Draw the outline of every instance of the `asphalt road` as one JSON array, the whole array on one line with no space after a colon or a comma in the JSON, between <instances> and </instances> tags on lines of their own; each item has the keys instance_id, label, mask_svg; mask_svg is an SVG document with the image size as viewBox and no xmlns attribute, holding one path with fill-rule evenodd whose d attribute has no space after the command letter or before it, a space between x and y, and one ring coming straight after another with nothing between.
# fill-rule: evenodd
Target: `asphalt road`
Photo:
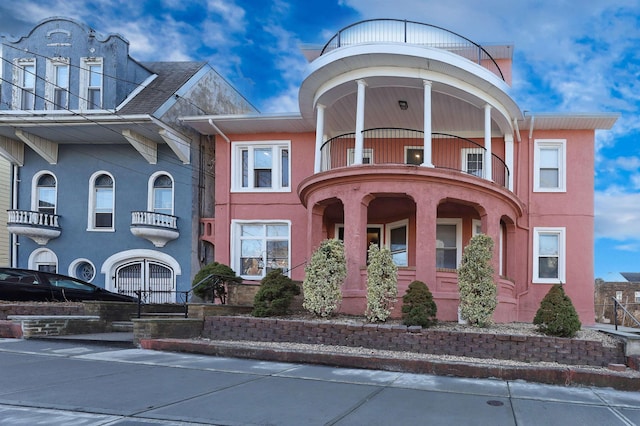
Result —
<instances>
[{"instance_id":1,"label":"asphalt road","mask_svg":"<svg viewBox=\"0 0 640 426\"><path fill-rule=\"evenodd\" d=\"M230 425L558 425L566 426L640 425L640 393L598 388L573 388L535 384L519 381L482 380L282 363L117 348L79 343L33 340L0 339L0 425L170 425L187 424Z\"/></svg>"}]
</instances>

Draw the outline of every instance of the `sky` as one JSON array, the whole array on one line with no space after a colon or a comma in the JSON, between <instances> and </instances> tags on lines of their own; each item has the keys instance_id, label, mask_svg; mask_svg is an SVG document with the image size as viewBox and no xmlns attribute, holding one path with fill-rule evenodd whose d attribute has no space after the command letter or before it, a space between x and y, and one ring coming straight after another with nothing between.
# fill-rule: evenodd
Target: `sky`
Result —
<instances>
[{"instance_id":1,"label":"sky","mask_svg":"<svg viewBox=\"0 0 640 426\"><path fill-rule=\"evenodd\" d=\"M343 27L364 19L388 18L405 19L439 26L464 36L480 44L507 43L514 45L512 96L522 109L535 113L621 113L612 130L596 132L595 193L595 277L611 281L621 280L618 272L640 272L640 2L636 0L317 0L1 0L0 5L0 33L15 36L24 36L41 20L54 16L71 17L87 24L101 34L118 33L130 42L130 55L139 61L205 60L263 113L298 112L297 94L307 63L300 50L302 44L322 45Z\"/></svg>"}]
</instances>

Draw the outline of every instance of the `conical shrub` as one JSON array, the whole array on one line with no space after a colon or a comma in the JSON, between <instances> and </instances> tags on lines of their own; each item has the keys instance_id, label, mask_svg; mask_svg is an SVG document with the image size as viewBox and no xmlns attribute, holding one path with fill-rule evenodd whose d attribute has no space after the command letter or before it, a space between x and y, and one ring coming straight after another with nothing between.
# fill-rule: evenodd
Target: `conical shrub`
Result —
<instances>
[{"instance_id":1,"label":"conical shrub","mask_svg":"<svg viewBox=\"0 0 640 426\"><path fill-rule=\"evenodd\" d=\"M534 318L533 322L537 327L539 331L547 335L562 337L574 337L581 327L581 323L578 315L572 302L565 292L561 284L557 284L551 287L547 294L542 300L539 308Z\"/></svg>"}]
</instances>

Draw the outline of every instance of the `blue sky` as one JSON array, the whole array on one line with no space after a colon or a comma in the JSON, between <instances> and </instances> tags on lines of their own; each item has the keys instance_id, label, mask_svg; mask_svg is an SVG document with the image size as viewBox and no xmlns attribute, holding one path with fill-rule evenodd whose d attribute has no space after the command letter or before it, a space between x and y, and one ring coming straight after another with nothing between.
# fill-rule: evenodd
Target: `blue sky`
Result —
<instances>
[{"instance_id":1,"label":"blue sky","mask_svg":"<svg viewBox=\"0 0 640 426\"><path fill-rule=\"evenodd\" d=\"M622 116L611 131L599 131L596 136L595 193L596 229L595 276L614 281L618 272L640 272L640 7L637 0L454 0L447 2L440 0L177 0L3 0L0 4L0 32L16 36L26 35L36 23L49 16L68 16L84 22L102 34L119 33L130 41L130 55L141 61L179 60L203 60L208 62L262 112L293 112L298 110L297 91L307 63L299 49L300 44L323 44L342 27L363 19L382 18L408 19L444 27L482 44L500 42L514 44L513 96L523 110L534 112L620 112Z\"/></svg>"}]
</instances>

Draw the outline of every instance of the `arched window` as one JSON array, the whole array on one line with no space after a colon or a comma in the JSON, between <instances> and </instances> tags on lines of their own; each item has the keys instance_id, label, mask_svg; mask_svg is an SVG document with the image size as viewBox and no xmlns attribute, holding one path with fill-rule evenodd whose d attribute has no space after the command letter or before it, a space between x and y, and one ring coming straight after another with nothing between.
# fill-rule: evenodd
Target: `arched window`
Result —
<instances>
[{"instance_id":1,"label":"arched window","mask_svg":"<svg viewBox=\"0 0 640 426\"><path fill-rule=\"evenodd\" d=\"M89 203L90 208L89 217L89 229L100 230L112 230L114 227L113 217L114 219L115 191L115 186L113 177L108 174L103 172L98 172L92 177Z\"/></svg>"},{"instance_id":2,"label":"arched window","mask_svg":"<svg viewBox=\"0 0 640 426\"><path fill-rule=\"evenodd\" d=\"M150 206L153 212L162 214L173 215L173 198L173 180L168 174L159 174L152 177L151 200Z\"/></svg>"},{"instance_id":3,"label":"arched window","mask_svg":"<svg viewBox=\"0 0 640 426\"><path fill-rule=\"evenodd\" d=\"M48 249L41 248L33 251L29 257L28 262L29 269L37 270L45 272L57 273L57 267L58 261L57 257L54 252Z\"/></svg>"},{"instance_id":4,"label":"arched window","mask_svg":"<svg viewBox=\"0 0 640 426\"><path fill-rule=\"evenodd\" d=\"M56 179L51 173L43 173L35 177L36 181L35 189L34 193L35 197L32 208L37 211L49 214L56 214L57 186Z\"/></svg>"}]
</instances>

